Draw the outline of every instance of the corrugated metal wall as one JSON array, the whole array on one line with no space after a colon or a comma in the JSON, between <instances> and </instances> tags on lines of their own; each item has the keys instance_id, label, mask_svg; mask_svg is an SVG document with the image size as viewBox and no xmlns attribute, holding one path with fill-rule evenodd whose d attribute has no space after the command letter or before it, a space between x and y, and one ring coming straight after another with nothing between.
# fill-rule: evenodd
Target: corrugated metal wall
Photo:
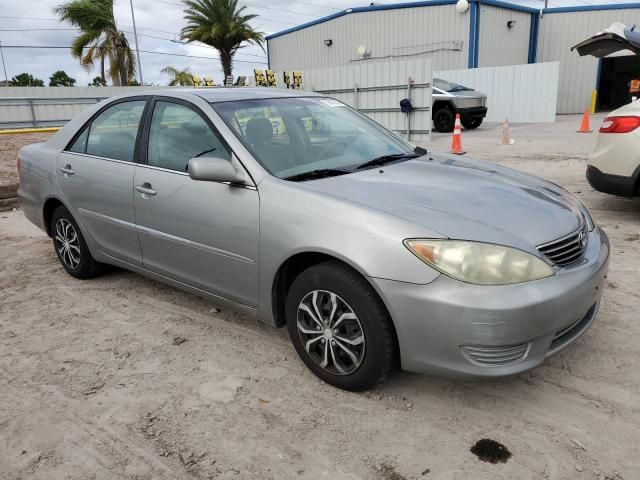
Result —
<instances>
[{"instance_id":1,"label":"corrugated metal wall","mask_svg":"<svg viewBox=\"0 0 640 480\"><path fill-rule=\"evenodd\" d=\"M529 40L531 21L531 14L492 6L482 5L480 16L479 63L479 67L526 64L528 62ZM514 25L510 30L507 26L507 21L515 21Z\"/></svg>"},{"instance_id":2,"label":"corrugated metal wall","mask_svg":"<svg viewBox=\"0 0 640 480\"><path fill-rule=\"evenodd\" d=\"M416 85L411 91L411 101L415 111L411 113L411 140L429 142L432 123L431 114L432 74L430 60L426 59L400 60L392 62L372 62L333 68L325 68L304 70L303 85L305 90L321 91L353 107L357 108L388 129L404 135L407 128L407 115L401 112L399 106L400 100L407 97L407 85L410 77ZM355 87L359 88L356 97ZM348 90L339 92L335 90Z\"/></svg>"},{"instance_id":3,"label":"corrugated metal wall","mask_svg":"<svg viewBox=\"0 0 640 480\"><path fill-rule=\"evenodd\" d=\"M268 40L270 66L274 71L315 69L375 61L384 58L430 58L434 68L443 69L467 68L469 25L469 14L458 14L453 4L440 6L405 8L390 10L352 13ZM361 60L356 49L362 44L370 51L371 57L367 60ZM331 39L333 43L329 47L324 45L325 39Z\"/></svg>"},{"instance_id":4,"label":"corrugated metal wall","mask_svg":"<svg viewBox=\"0 0 640 480\"><path fill-rule=\"evenodd\" d=\"M559 62L529 64L448 71L434 72L433 76L471 87L486 94L488 110L486 121L491 122L501 122L508 118L510 122L522 123L541 122L554 122L556 114L556 104L558 88Z\"/></svg>"},{"instance_id":5,"label":"corrugated metal wall","mask_svg":"<svg viewBox=\"0 0 640 480\"><path fill-rule=\"evenodd\" d=\"M62 125L89 106L96 103L102 99L133 91L153 90L159 87L0 87L0 128L14 128L58 125Z\"/></svg>"},{"instance_id":6,"label":"corrugated metal wall","mask_svg":"<svg viewBox=\"0 0 640 480\"><path fill-rule=\"evenodd\" d=\"M593 57L581 57L575 52L570 51L570 47L602 30L617 21L630 25L636 24L640 19L640 9L621 9L617 10L582 11L578 12L550 13L545 14L540 22L540 30L537 55L537 62L560 61L560 76L558 98L558 113L581 113L589 106L592 91L596 88L598 71L598 60Z\"/></svg>"}]
</instances>

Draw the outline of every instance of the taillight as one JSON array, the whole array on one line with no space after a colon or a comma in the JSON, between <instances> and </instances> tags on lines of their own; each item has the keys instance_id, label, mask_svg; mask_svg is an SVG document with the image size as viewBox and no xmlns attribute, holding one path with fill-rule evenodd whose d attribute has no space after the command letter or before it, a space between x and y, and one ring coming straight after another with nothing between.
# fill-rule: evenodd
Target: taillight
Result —
<instances>
[{"instance_id":1,"label":"taillight","mask_svg":"<svg viewBox=\"0 0 640 480\"><path fill-rule=\"evenodd\" d=\"M611 117L606 117L601 126L599 132L602 133L628 133L640 127L640 117L636 116L613 116Z\"/></svg>"}]
</instances>

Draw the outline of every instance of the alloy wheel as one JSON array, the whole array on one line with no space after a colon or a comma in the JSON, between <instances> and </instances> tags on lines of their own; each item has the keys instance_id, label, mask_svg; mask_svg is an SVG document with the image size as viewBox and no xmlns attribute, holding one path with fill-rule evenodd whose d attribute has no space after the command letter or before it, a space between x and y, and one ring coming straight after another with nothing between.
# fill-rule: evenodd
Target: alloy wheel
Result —
<instances>
[{"instance_id":1,"label":"alloy wheel","mask_svg":"<svg viewBox=\"0 0 640 480\"><path fill-rule=\"evenodd\" d=\"M81 253L79 237L73 225L66 218L59 218L55 225L55 244L61 260L67 267L73 270L77 269L81 260Z\"/></svg>"},{"instance_id":2,"label":"alloy wheel","mask_svg":"<svg viewBox=\"0 0 640 480\"><path fill-rule=\"evenodd\" d=\"M365 347L365 335L358 317L348 303L335 293L324 290L314 290L303 297L298 307L297 316L297 329L301 340L307 352L313 361L324 370L335 375L347 375L356 371L364 359Z\"/></svg>"}]
</instances>

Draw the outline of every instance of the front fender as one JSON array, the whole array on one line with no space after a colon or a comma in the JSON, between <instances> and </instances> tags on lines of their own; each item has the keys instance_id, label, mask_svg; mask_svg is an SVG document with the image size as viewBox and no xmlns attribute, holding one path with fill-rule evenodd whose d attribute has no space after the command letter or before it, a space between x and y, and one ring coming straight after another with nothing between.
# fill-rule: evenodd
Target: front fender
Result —
<instances>
[{"instance_id":1,"label":"front fender","mask_svg":"<svg viewBox=\"0 0 640 480\"><path fill-rule=\"evenodd\" d=\"M274 279L281 265L294 255L304 252L321 253L342 260L364 276L420 284L429 284L440 274L416 258L402 243L404 239L420 237L441 238L440 234L387 213L306 188L301 184L268 179L260 183L260 288L258 316L264 321L273 324L272 289Z\"/></svg>"}]
</instances>

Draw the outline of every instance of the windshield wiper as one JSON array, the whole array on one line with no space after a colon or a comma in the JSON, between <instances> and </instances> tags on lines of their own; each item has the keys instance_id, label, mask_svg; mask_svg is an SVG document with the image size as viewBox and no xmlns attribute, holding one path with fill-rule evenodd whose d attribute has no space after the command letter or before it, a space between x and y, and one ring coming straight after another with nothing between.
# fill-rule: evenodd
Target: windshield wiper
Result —
<instances>
[{"instance_id":1,"label":"windshield wiper","mask_svg":"<svg viewBox=\"0 0 640 480\"><path fill-rule=\"evenodd\" d=\"M216 150L216 148L213 148L209 149L199 153L192 158L198 158L208 153L210 153Z\"/></svg>"},{"instance_id":2,"label":"windshield wiper","mask_svg":"<svg viewBox=\"0 0 640 480\"><path fill-rule=\"evenodd\" d=\"M316 179L346 174L351 172L349 170L331 169L317 169L297 174L282 178L283 180L294 181L300 181Z\"/></svg>"},{"instance_id":3,"label":"windshield wiper","mask_svg":"<svg viewBox=\"0 0 640 480\"><path fill-rule=\"evenodd\" d=\"M407 159L417 158L421 156L417 153L403 153L397 154L385 155L375 158L360 165L355 168L355 170L358 170L370 167L378 166L390 163L398 160Z\"/></svg>"}]
</instances>

